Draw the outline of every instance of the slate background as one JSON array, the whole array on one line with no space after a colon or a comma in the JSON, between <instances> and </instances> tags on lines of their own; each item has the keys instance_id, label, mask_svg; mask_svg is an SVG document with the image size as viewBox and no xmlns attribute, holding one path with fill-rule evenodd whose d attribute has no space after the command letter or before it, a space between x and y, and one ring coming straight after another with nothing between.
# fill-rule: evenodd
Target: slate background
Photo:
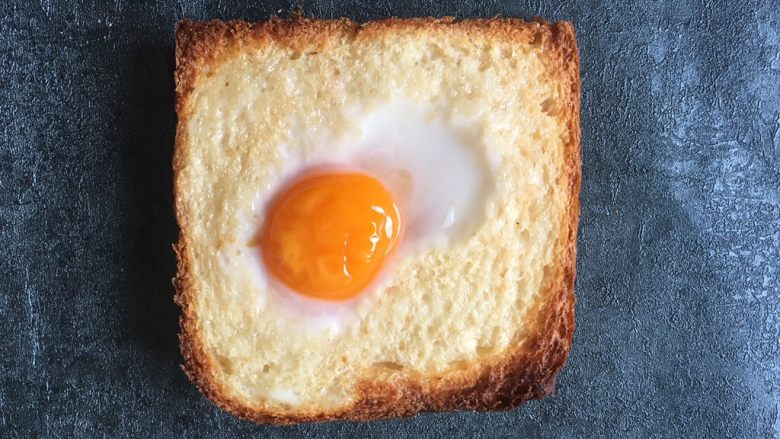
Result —
<instances>
[{"instance_id":1,"label":"slate background","mask_svg":"<svg viewBox=\"0 0 780 439\"><path fill-rule=\"evenodd\" d=\"M426 437L780 437L780 6L779 2L641 1L631 5L620 2L444 1L186 2L71 2L43 0L29 3L4 2L0 7L0 324L0 436L9 437L47 436L230 437L246 433L284 437ZM174 261L170 246L178 233L172 214L170 165L175 123L173 108L173 27L180 17L261 19L302 4L308 15L324 18L343 16L364 20L396 15L514 16L572 20L577 27L582 61L582 148L584 173L577 285L577 331L569 362L559 377L557 395L509 413L424 414L412 419L275 428L252 425L222 413L200 397L178 368L177 309L172 302Z\"/></svg>"}]
</instances>

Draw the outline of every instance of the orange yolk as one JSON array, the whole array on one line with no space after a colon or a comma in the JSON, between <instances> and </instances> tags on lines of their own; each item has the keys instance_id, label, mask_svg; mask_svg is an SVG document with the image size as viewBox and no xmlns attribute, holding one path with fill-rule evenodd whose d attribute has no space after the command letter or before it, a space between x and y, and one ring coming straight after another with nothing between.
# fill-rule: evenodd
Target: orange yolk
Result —
<instances>
[{"instance_id":1,"label":"orange yolk","mask_svg":"<svg viewBox=\"0 0 780 439\"><path fill-rule=\"evenodd\" d=\"M400 228L400 216L392 196L378 180L368 175L358 173L338 172L326 173L320 172L305 175L283 190L270 204L267 216L259 237L263 258L268 271L288 287L299 293L321 299L342 300L354 297L370 284L380 270L384 261L392 251L399 238Z\"/></svg>"}]
</instances>

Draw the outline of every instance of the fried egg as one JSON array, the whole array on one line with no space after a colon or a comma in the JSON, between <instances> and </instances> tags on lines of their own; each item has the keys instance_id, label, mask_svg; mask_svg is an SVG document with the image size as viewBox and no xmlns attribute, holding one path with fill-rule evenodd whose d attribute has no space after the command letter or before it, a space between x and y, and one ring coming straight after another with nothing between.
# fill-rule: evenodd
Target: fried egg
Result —
<instances>
[{"instance_id":1,"label":"fried egg","mask_svg":"<svg viewBox=\"0 0 780 439\"><path fill-rule=\"evenodd\" d=\"M469 238L482 221L493 184L491 170L496 168L498 157L488 157L479 143L480 134L477 124L444 108L401 101L377 106L360 117L358 110L351 119L354 126L337 139L322 129L297 127L291 120L287 143L279 146L279 152L284 158L275 180L254 202L245 251L240 252L245 266L250 268L258 293L258 307L273 306L278 317L311 329L338 332L354 317L357 305L381 291L383 282L393 276L393 267L400 261L430 249L446 249ZM316 145L314 154L296 154L296 142Z\"/></svg>"}]
</instances>

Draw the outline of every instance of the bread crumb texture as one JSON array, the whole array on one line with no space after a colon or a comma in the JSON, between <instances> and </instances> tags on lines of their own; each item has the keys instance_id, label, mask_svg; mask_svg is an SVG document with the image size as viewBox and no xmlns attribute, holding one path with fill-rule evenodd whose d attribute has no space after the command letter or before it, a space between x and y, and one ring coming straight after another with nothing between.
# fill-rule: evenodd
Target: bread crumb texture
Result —
<instances>
[{"instance_id":1,"label":"bread crumb texture","mask_svg":"<svg viewBox=\"0 0 780 439\"><path fill-rule=\"evenodd\" d=\"M526 23L516 20L388 20L360 25L349 21L273 20L261 24L181 22L177 30L177 146L174 160L177 216L182 230L179 245L178 301L183 309L182 342L189 375L210 398L234 413L267 423L350 417L367 418L450 408L509 408L497 402L481 404L475 386L489 374L508 373L506 363L518 360L519 353L546 349L532 361L548 361L536 376L497 376L500 380L551 379L567 354L573 329L573 278L579 182L578 62L571 24ZM221 255L246 249L246 236L263 221L257 212L257 201L270 198L289 156L315 155L333 139L346 138L356 129L356 117L380 105L400 100L442 107L473 122L479 133L478 145L497 159L492 170L494 187L485 205L484 221L469 238L445 248L431 248L400 260L378 290L356 304L355 317L338 330L304 330L284 315L281 302L262 299L272 292L259 291L249 264L226 264ZM535 389L544 382L512 401L543 394ZM458 399L458 389L474 390Z\"/></svg>"}]
</instances>

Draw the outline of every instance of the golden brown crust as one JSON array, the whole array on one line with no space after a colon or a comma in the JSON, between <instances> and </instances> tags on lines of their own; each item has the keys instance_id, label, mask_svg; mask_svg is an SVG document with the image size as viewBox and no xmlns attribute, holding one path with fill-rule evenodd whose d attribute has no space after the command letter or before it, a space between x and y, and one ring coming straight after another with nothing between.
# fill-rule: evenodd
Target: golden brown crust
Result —
<instances>
[{"instance_id":1,"label":"golden brown crust","mask_svg":"<svg viewBox=\"0 0 780 439\"><path fill-rule=\"evenodd\" d=\"M424 411L474 410L509 410L530 399L543 397L552 391L556 375L568 356L574 330L574 286L581 172L579 110L580 81L579 62L574 27L570 22L547 23L540 20L529 23L516 19L474 19L458 21L452 18L389 19L361 24L348 20L311 20L300 18L288 20L274 18L266 22L254 24L237 21L196 23L186 20L179 23L176 30L176 110L179 117L173 163L177 221L181 229L179 241L174 247L178 263L175 300L182 310L180 321L180 341L184 362L183 368L188 377L207 398L224 410L250 421L272 424L285 424L347 419L362 420L407 416ZM544 44L545 62L551 75L555 75L563 103L560 117L567 121L568 135L565 144L564 168L558 184L569 192L569 205L555 253L558 257L556 271L528 315L532 319L525 336L517 342L517 348L493 364L485 364L475 373L445 377L432 383L411 379L386 381L368 380L358 383L358 399L348 408L332 412L315 412L279 413L256 408L234 398L213 379L213 370L200 339L194 305L196 293L190 280L192 255L187 244L188 219L180 195L184 189L178 177L187 152L184 125L188 114L189 96L200 75L209 75L209 67L247 41L258 44L271 41L301 52L320 50L331 41L340 39L375 38L385 32L413 32L439 27L457 28L461 32L486 34L493 38L506 38L521 44Z\"/></svg>"}]
</instances>

